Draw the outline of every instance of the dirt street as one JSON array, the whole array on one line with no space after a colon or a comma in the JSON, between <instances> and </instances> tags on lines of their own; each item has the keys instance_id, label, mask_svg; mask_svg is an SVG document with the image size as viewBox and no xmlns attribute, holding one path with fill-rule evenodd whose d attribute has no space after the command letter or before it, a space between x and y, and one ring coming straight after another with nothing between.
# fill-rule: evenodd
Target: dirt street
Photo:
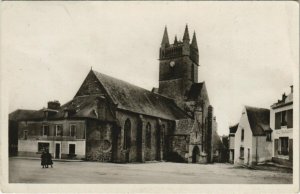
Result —
<instances>
[{"instance_id":1,"label":"dirt street","mask_svg":"<svg viewBox=\"0 0 300 194\"><path fill-rule=\"evenodd\" d=\"M97 162L70 162L54 161L54 168L42 169L39 160L30 159L10 158L9 161L9 179L10 183L95 183L130 183L134 184L139 183L171 184L172 183L179 184L183 183L196 184L228 184L233 183L237 184L241 183L256 184L283 184L292 183L292 173L260 170L253 170L242 168L237 168L230 164L218 164L220 163L202 165L200 164L189 164L164 162L127 164L101 163Z\"/></svg>"}]
</instances>

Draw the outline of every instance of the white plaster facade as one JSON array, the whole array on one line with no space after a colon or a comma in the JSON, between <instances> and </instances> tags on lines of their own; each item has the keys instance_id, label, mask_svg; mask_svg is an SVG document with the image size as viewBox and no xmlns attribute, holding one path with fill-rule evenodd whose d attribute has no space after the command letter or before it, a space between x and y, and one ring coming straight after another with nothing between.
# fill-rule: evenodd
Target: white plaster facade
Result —
<instances>
[{"instance_id":1,"label":"white plaster facade","mask_svg":"<svg viewBox=\"0 0 300 194\"><path fill-rule=\"evenodd\" d=\"M290 111L293 112L293 94L292 92L281 102L276 103L271 106L270 119L270 125L273 130L272 137L272 149L273 147L272 157L278 158L286 160L292 160L293 152L292 148L293 146L293 125L284 124L280 123L280 127L274 125L276 125L276 116L274 116L278 113ZM281 149L282 143L282 138L286 138L288 143L287 148L287 153L283 153ZM292 114L287 114L287 117L291 117L291 123L293 123L293 114L291 113Z\"/></svg>"},{"instance_id":2,"label":"white plaster facade","mask_svg":"<svg viewBox=\"0 0 300 194\"><path fill-rule=\"evenodd\" d=\"M261 162L267 161L272 159L272 143L267 141L265 135L263 136L255 136L252 131L250 125L246 109L245 107L242 112L242 116L241 116L237 130L235 134L234 145L234 164L241 165L239 164L248 165L252 165ZM242 141L242 138L242 130L244 130L244 137ZM243 149L244 154L242 156L241 149Z\"/></svg>"},{"instance_id":3,"label":"white plaster facade","mask_svg":"<svg viewBox=\"0 0 300 194\"><path fill-rule=\"evenodd\" d=\"M38 140L20 140L19 138L18 143L18 155L21 156L40 157L40 153L38 149L38 144L41 143L48 143L49 145L49 152L53 157L54 158L62 158L61 156L62 154L67 155L69 154L69 145L71 144L75 144L75 153L78 157L79 158L84 158L86 153L86 142L85 140L67 141L58 141ZM56 144L59 144L60 149L59 154L59 156L56 156Z\"/></svg>"}]
</instances>

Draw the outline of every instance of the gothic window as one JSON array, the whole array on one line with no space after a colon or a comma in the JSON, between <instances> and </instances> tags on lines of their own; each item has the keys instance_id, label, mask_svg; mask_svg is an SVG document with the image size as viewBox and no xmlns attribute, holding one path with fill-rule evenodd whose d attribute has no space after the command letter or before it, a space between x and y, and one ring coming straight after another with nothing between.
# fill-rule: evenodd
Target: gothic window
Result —
<instances>
[{"instance_id":1,"label":"gothic window","mask_svg":"<svg viewBox=\"0 0 300 194\"><path fill-rule=\"evenodd\" d=\"M151 124L148 122L146 126L146 147L149 149L151 149Z\"/></svg>"},{"instance_id":2,"label":"gothic window","mask_svg":"<svg viewBox=\"0 0 300 194\"><path fill-rule=\"evenodd\" d=\"M131 138L131 123L129 119L128 118L125 122L124 127L124 139L123 148L126 149L130 148Z\"/></svg>"}]
</instances>

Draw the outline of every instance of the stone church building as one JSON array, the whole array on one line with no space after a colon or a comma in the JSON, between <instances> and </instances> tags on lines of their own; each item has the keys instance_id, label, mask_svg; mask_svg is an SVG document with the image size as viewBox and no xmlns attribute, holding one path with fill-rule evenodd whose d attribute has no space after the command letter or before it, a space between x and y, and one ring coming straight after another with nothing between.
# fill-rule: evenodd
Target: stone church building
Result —
<instances>
[{"instance_id":1,"label":"stone church building","mask_svg":"<svg viewBox=\"0 0 300 194\"><path fill-rule=\"evenodd\" d=\"M198 83L199 56L197 42L194 32L191 42L187 25L181 42L175 37L173 45L169 41L166 27L159 51L159 87L150 91L104 74L91 70L88 74L72 100L62 105L57 101L49 101L47 107L39 110L16 110L9 115L10 140L9 145L10 150L17 148L17 155L21 156L40 157L42 150L47 149L56 158L79 159L110 162L141 162L157 160L180 162L207 163L212 162L213 154L212 155L213 146L212 135L216 127L216 121L213 115L213 108L210 104L205 84L204 82Z\"/></svg>"}]
</instances>

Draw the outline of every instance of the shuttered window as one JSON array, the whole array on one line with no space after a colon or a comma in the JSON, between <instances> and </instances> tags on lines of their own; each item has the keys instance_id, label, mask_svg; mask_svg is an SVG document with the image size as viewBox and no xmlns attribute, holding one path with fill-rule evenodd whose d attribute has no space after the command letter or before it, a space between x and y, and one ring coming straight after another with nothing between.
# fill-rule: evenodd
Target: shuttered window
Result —
<instances>
[{"instance_id":1,"label":"shuttered window","mask_svg":"<svg viewBox=\"0 0 300 194\"><path fill-rule=\"evenodd\" d=\"M287 111L287 128L293 128L293 110L291 109Z\"/></svg>"},{"instance_id":2,"label":"shuttered window","mask_svg":"<svg viewBox=\"0 0 300 194\"><path fill-rule=\"evenodd\" d=\"M281 112L277 112L276 114L275 112L275 129L280 129L281 127Z\"/></svg>"}]
</instances>

